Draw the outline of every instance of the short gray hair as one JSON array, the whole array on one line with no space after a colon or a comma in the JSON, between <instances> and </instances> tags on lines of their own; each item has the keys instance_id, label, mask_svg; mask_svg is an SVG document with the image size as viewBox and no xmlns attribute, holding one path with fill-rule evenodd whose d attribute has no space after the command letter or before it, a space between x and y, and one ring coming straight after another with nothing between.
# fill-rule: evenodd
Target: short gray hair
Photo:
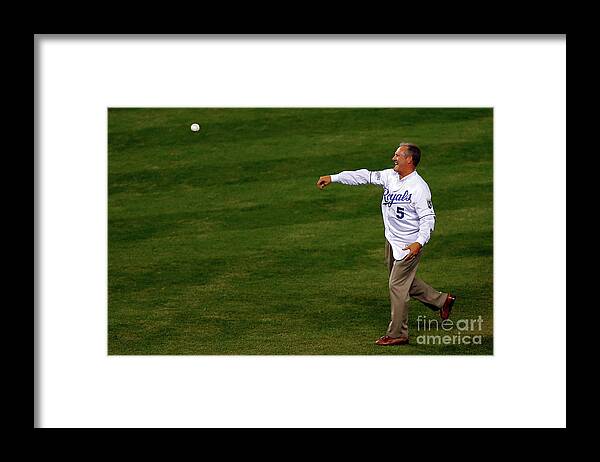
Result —
<instances>
[{"instance_id":1,"label":"short gray hair","mask_svg":"<svg viewBox=\"0 0 600 462\"><path fill-rule=\"evenodd\" d=\"M412 157L413 161L413 165L416 167L419 164L421 156L421 150L416 144L403 142L399 146L399 148L404 146L408 147L404 155L405 159L408 156Z\"/></svg>"}]
</instances>

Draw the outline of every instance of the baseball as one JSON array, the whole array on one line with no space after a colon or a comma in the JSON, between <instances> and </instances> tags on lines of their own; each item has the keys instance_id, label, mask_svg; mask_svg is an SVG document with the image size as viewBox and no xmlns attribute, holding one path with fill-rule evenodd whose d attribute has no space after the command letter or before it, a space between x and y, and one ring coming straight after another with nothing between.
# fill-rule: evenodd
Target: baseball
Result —
<instances>
[{"instance_id":1,"label":"baseball","mask_svg":"<svg viewBox=\"0 0 600 462\"><path fill-rule=\"evenodd\" d=\"M193 123L191 126L191 130L195 132L196 132L200 130L200 125L196 123Z\"/></svg>"}]
</instances>

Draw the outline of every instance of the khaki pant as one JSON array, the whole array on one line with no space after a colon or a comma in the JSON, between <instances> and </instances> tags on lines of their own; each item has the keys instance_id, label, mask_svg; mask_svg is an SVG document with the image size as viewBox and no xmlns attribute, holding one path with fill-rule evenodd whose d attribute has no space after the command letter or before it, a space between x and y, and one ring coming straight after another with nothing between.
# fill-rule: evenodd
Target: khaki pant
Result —
<instances>
[{"instance_id":1,"label":"khaki pant","mask_svg":"<svg viewBox=\"0 0 600 462\"><path fill-rule=\"evenodd\" d=\"M417 268L421 258L422 252L408 262L394 259L391 246L386 238L385 253L385 257L389 272L389 284L391 308L391 319L386 334L393 338L404 337L408 337L408 303L411 297L420 301L431 309L435 311L439 310L443 305L448 294L437 291L420 279L416 277Z\"/></svg>"}]
</instances>

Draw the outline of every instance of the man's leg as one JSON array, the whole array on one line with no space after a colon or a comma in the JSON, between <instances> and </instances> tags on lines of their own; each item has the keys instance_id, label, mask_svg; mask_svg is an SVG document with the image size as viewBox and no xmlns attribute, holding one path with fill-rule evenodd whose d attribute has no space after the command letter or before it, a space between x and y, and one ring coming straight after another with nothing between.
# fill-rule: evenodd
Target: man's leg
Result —
<instances>
[{"instance_id":1,"label":"man's leg","mask_svg":"<svg viewBox=\"0 0 600 462\"><path fill-rule=\"evenodd\" d=\"M434 311L439 311L446 301L448 294L440 292L434 289L422 280L416 277L414 277L409 293L410 297L418 300Z\"/></svg>"},{"instance_id":2,"label":"man's leg","mask_svg":"<svg viewBox=\"0 0 600 462\"><path fill-rule=\"evenodd\" d=\"M408 309L409 293L413 280L415 276L420 258L420 254L409 261L394 261L389 280L390 297L391 307L391 320L387 330L386 335L393 338L408 338Z\"/></svg>"},{"instance_id":3,"label":"man's leg","mask_svg":"<svg viewBox=\"0 0 600 462\"><path fill-rule=\"evenodd\" d=\"M390 243L389 243L386 238L385 243L385 258L386 264L388 268L388 272L390 275L393 268L394 263L394 259L392 249Z\"/></svg>"}]
</instances>

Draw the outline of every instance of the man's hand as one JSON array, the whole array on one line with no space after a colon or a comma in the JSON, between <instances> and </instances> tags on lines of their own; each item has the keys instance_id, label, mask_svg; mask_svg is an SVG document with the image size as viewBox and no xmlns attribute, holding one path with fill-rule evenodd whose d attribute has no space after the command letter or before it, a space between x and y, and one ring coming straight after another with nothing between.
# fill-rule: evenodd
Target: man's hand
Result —
<instances>
[{"instance_id":1,"label":"man's hand","mask_svg":"<svg viewBox=\"0 0 600 462\"><path fill-rule=\"evenodd\" d=\"M422 246L419 242L415 242L408 245L401 250L407 250L411 251L404 257L402 261L409 261L416 257L420 252L422 248Z\"/></svg>"},{"instance_id":2,"label":"man's hand","mask_svg":"<svg viewBox=\"0 0 600 462\"><path fill-rule=\"evenodd\" d=\"M321 176L317 182L317 184L316 184L319 189L322 189L331 183L331 176L327 175L329 176Z\"/></svg>"}]
</instances>

